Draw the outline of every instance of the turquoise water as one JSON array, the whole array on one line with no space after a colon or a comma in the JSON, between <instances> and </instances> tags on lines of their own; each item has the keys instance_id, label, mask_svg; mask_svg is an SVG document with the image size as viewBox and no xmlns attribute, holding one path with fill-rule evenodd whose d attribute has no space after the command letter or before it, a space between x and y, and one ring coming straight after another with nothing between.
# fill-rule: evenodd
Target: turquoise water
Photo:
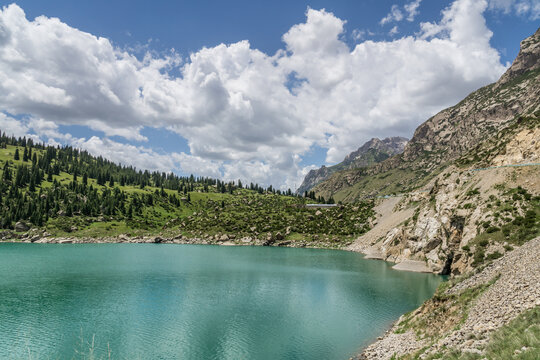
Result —
<instances>
[{"instance_id":1,"label":"turquoise water","mask_svg":"<svg viewBox=\"0 0 540 360\"><path fill-rule=\"evenodd\" d=\"M109 359L347 359L379 335L402 314L418 306L433 293L441 278L434 275L393 271L385 262L363 259L360 254L330 250L254 247L232 247L154 244L84 244L76 245L0 244L0 359Z\"/></svg>"}]
</instances>

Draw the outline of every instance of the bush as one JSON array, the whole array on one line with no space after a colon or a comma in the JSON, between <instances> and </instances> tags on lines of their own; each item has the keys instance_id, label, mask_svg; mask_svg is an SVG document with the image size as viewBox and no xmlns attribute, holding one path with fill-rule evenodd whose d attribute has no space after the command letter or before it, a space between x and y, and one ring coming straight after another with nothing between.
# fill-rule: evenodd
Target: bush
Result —
<instances>
[{"instance_id":1,"label":"bush","mask_svg":"<svg viewBox=\"0 0 540 360\"><path fill-rule=\"evenodd\" d=\"M496 232L500 230L501 229L495 226L491 226L487 228L486 231L488 233L492 233Z\"/></svg>"},{"instance_id":2,"label":"bush","mask_svg":"<svg viewBox=\"0 0 540 360\"><path fill-rule=\"evenodd\" d=\"M503 256L500 252L496 251L495 252L487 255L487 259L490 260L494 260L499 258Z\"/></svg>"},{"instance_id":3,"label":"bush","mask_svg":"<svg viewBox=\"0 0 540 360\"><path fill-rule=\"evenodd\" d=\"M473 266L475 266L480 264L484 261L485 255L484 251L482 249L478 249L475 253L474 255L473 262Z\"/></svg>"},{"instance_id":4,"label":"bush","mask_svg":"<svg viewBox=\"0 0 540 360\"><path fill-rule=\"evenodd\" d=\"M486 247L488 245L489 241L486 239L481 239L478 243L478 245L482 247Z\"/></svg>"},{"instance_id":5,"label":"bush","mask_svg":"<svg viewBox=\"0 0 540 360\"><path fill-rule=\"evenodd\" d=\"M509 245L505 245L504 248L506 251L512 251L514 248L513 247Z\"/></svg>"}]
</instances>

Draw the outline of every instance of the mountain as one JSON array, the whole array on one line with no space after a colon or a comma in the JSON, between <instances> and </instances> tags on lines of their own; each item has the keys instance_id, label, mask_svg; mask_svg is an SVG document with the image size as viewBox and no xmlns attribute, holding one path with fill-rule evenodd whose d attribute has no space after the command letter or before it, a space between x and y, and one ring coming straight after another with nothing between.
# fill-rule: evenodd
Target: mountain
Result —
<instances>
[{"instance_id":1,"label":"mountain","mask_svg":"<svg viewBox=\"0 0 540 360\"><path fill-rule=\"evenodd\" d=\"M333 174L339 171L350 169L364 168L368 166L385 160L392 156L403 152L405 146L408 140L402 137L389 137L382 140L377 138L373 138L356 150L347 155L342 162L330 167L323 166L317 170L312 170L307 174L297 192L301 194L312 189L316 185L327 179Z\"/></svg>"},{"instance_id":2,"label":"mountain","mask_svg":"<svg viewBox=\"0 0 540 360\"><path fill-rule=\"evenodd\" d=\"M521 245L540 233L540 112L540 30L522 42L519 55L500 80L473 93L454 107L444 110L420 125L402 153L361 171L338 172L314 188L320 192L332 190L336 200L350 200L368 195L377 198L378 221L374 228L356 241L351 250L361 251L371 256L395 262L416 261L425 271L458 275L469 271L489 260L505 254L514 245ZM388 198L381 196L396 193Z\"/></svg>"},{"instance_id":3,"label":"mountain","mask_svg":"<svg viewBox=\"0 0 540 360\"><path fill-rule=\"evenodd\" d=\"M540 88L539 84L540 68L540 29L530 37L522 41L519 54L511 66L497 82L486 86L472 93L459 103L436 114L418 127L402 153L364 169L346 170L333 173L330 177L313 188L317 195L327 197L332 196L337 200L345 201L410 190L423 186L430 179L459 157L469 152L482 142L518 120L520 116L533 115L539 110ZM481 160L472 158L471 161Z\"/></svg>"},{"instance_id":4,"label":"mountain","mask_svg":"<svg viewBox=\"0 0 540 360\"><path fill-rule=\"evenodd\" d=\"M512 65L497 82L475 91L457 105L442 111L419 126L403 153L361 171L353 170L339 172L315 187L317 194L333 194L336 200L349 201L367 196L375 197L377 218L372 229L357 239L348 249L366 254L366 258L387 260L396 263L394 269L430 272L450 275L449 281L440 285L434 297L415 310L401 317L394 326L361 354L357 359L426 358L480 359L535 358L540 341L528 342L527 338L540 319L540 284L538 280L540 247L540 28L535 34L521 42L520 52Z\"/></svg>"}]
</instances>

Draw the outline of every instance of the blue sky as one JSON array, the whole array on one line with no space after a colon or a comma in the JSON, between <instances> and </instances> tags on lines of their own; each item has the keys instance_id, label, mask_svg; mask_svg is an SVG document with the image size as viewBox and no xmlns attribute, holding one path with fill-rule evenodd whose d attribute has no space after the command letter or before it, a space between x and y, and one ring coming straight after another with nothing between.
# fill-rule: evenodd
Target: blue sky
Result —
<instances>
[{"instance_id":1,"label":"blue sky","mask_svg":"<svg viewBox=\"0 0 540 360\"><path fill-rule=\"evenodd\" d=\"M5 79L0 98L0 129L19 135L27 134L51 143L70 144L136 167L251 181L283 187L295 187L311 167L335 163L373 136L411 136L416 126L441 109L455 103L475 89L496 80L518 53L520 41L536 31L540 16L540 0L274 1L84 1L22 1L8 7L11 2L0 2L4 6L0 19L0 79Z\"/></svg>"},{"instance_id":2,"label":"blue sky","mask_svg":"<svg viewBox=\"0 0 540 360\"><path fill-rule=\"evenodd\" d=\"M283 47L281 36L293 25L304 21L306 8L324 9L347 21L348 42L351 46L357 42L351 37L354 29L369 30L375 33L370 39L379 40L389 39L387 28L378 24L394 4L404 4L409 1L378 0L346 1L333 0L305 1L259 1L255 0L231 1L169 1L165 0L145 1L135 0L113 1L95 0L86 2L58 1L22 0L17 2L25 11L29 19L42 15L59 18L64 22L83 31L108 38L120 47L149 44L150 48L157 51L167 51L173 47L182 54L196 52L201 48L248 39L253 47L270 54ZM491 43L499 51L504 62L512 61L517 54L520 41L534 32L538 26L538 19L534 20L527 16L516 16L515 12L499 11L486 11L486 19L488 26L494 33ZM416 32L419 21L435 21L440 15L440 11L453 2L448 0L426 0L421 3L419 13L414 22L401 24L401 31L406 34ZM1 1L2 6L13 3Z\"/></svg>"}]
</instances>

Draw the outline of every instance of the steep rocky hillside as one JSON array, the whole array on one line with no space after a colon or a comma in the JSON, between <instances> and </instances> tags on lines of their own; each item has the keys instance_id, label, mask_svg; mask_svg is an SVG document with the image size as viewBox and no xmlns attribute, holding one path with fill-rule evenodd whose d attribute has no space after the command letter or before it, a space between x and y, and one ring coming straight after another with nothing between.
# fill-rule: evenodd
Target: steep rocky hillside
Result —
<instances>
[{"instance_id":1,"label":"steep rocky hillside","mask_svg":"<svg viewBox=\"0 0 540 360\"><path fill-rule=\"evenodd\" d=\"M427 183L423 190L411 192L387 199L378 199L383 204L392 202L393 209L381 213L375 227L352 245L349 249L366 253L369 257L389 260L398 263L415 261L421 263L423 271L458 275L469 271L481 265L486 261L502 256L514 246L518 246L535 236L540 235L540 166L509 166L540 163L540 118L528 117L501 131L498 135L474 148L471 152L464 155ZM482 165L482 169L471 169L471 160L476 168Z\"/></svg>"},{"instance_id":2,"label":"steep rocky hillside","mask_svg":"<svg viewBox=\"0 0 540 360\"><path fill-rule=\"evenodd\" d=\"M320 168L309 172L300 186L297 191L300 194L310 190L316 185L325 180L333 174L339 171L351 169L357 169L364 168L387 159L396 154L402 153L408 140L402 137L389 137L382 140L377 138L373 138L367 142L355 151L346 156L344 160L340 163L330 167L323 166Z\"/></svg>"},{"instance_id":3,"label":"steep rocky hillside","mask_svg":"<svg viewBox=\"0 0 540 360\"><path fill-rule=\"evenodd\" d=\"M504 128L514 123L522 116L539 116L540 109L540 28L535 34L521 42L521 50L513 64L497 82L475 91L458 104L442 111L431 118L417 128L412 139L406 145L403 153L392 157L371 167L358 170L349 170L336 173L313 189L319 195L327 197L332 196L337 200L345 201L395 192L411 191L422 186L461 156L468 153L474 154L473 149L485 140L493 137Z\"/></svg>"},{"instance_id":4,"label":"steep rocky hillside","mask_svg":"<svg viewBox=\"0 0 540 360\"><path fill-rule=\"evenodd\" d=\"M357 359L389 360L422 359L501 359L537 359L540 351L540 264L537 260L540 255L540 238L536 238L468 276L459 277L441 285L433 298L427 301L418 309L401 317L396 323L393 328L366 349Z\"/></svg>"}]
</instances>

